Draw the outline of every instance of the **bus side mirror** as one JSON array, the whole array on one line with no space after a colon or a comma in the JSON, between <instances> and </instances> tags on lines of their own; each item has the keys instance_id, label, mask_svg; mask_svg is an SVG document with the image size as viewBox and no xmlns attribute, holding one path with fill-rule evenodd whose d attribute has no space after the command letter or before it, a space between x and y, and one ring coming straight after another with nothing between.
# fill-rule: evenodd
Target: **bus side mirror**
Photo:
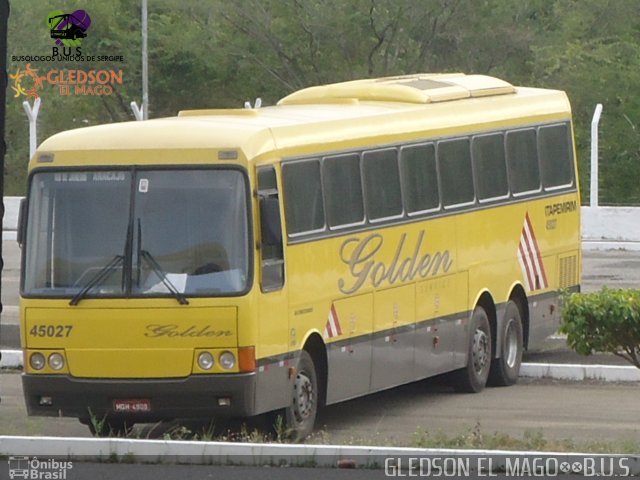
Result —
<instances>
[{"instance_id":1,"label":"bus side mirror","mask_svg":"<svg viewBox=\"0 0 640 480\"><path fill-rule=\"evenodd\" d=\"M26 208L27 204L26 202L26 198L22 198L20 202L19 209L16 237L17 242L20 248L22 248L26 226Z\"/></svg>"},{"instance_id":2,"label":"bus side mirror","mask_svg":"<svg viewBox=\"0 0 640 480\"><path fill-rule=\"evenodd\" d=\"M282 229L278 198L274 196L260 197L260 213L262 240L263 244L271 246L280 246L282 242Z\"/></svg>"}]
</instances>

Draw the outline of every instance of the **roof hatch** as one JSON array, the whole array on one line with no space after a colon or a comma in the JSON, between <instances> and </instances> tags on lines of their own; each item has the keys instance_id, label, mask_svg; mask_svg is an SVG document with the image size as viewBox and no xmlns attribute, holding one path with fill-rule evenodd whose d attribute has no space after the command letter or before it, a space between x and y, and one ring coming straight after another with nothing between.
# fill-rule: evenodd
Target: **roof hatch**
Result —
<instances>
[{"instance_id":1,"label":"roof hatch","mask_svg":"<svg viewBox=\"0 0 640 480\"><path fill-rule=\"evenodd\" d=\"M429 103L449 101L467 98L500 95L515 93L515 88L507 82L493 77L480 75L455 74L419 74L352 81L308 88L297 91L280 100L277 105L286 105L343 102L344 100L419 103Z\"/></svg>"}]
</instances>

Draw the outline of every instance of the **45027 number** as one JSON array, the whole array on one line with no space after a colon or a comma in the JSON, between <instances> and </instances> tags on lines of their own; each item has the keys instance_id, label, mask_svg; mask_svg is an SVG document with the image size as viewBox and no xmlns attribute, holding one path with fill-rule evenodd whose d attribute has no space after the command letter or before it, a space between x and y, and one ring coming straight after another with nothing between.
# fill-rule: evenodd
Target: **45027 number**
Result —
<instances>
[{"instance_id":1,"label":"45027 number","mask_svg":"<svg viewBox=\"0 0 640 480\"><path fill-rule=\"evenodd\" d=\"M69 337L73 328L73 325L34 325L29 332L30 335L36 337L53 337L60 338Z\"/></svg>"}]
</instances>

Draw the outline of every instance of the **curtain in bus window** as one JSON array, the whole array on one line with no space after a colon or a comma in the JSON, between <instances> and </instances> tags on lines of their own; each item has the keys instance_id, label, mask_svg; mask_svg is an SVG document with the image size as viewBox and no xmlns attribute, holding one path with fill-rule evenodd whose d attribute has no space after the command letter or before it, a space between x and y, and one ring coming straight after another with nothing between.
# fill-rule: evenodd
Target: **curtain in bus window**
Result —
<instances>
[{"instance_id":1,"label":"curtain in bus window","mask_svg":"<svg viewBox=\"0 0 640 480\"><path fill-rule=\"evenodd\" d=\"M573 178L573 161L571 153L571 147L568 124L557 125L540 127L538 134L538 141L540 161L542 169L543 187L548 188L571 185Z\"/></svg>"},{"instance_id":2,"label":"curtain in bus window","mask_svg":"<svg viewBox=\"0 0 640 480\"><path fill-rule=\"evenodd\" d=\"M431 144L407 147L402 149L400 160L401 164L402 180L406 204L409 213L414 213L436 209L438 208L440 203L435 152L435 146Z\"/></svg>"},{"instance_id":3,"label":"curtain in bus window","mask_svg":"<svg viewBox=\"0 0 640 480\"><path fill-rule=\"evenodd\" d=\"M282 164L285 212L288 234L291 235L322 230L325 225L320 172L320 163L317 159Z\"/></svg>"},{"instance_id":4,"label":"curtain in bus window","mask_svg":"<svg viewBox=\"0 0 640 480\"><path fill-rule=\"evenodd\" d=\"M323 165L323 184L324 188L327 218L330 227L337 227L363 223L364 219L364 210L362 196L362 188L360 175L359 154L350 154L325 158Z\"/></svg>"},{"instance_id":5,"label":"curtain in bus window","mask_svg":"<svg viewBox=\"0 0 640 480\"><path fill-rule=\"evenodd\" d=\"M492 134L490 135L477 136L473 138L472 149L472 154L476 175L478 194L480 200L503 197L508 194L508 185L506 163L504 148L503 134Z\"/></svg>"},{"instance_id":6,"label":"curtain in bus window","mask_svg":"<svg viewBox=\"0 0 640 480\"><path fill-rule=\"evenodd\" d=\"M469 139L463 139L449 140L439 142L437 151L442 191L443 201L445 206L451 206L473 202L475 197L472 172Z\"/></svg>"},{"instance_id":7,"label":"curtain in bus window","mask_svg":"<svg viewBox=\"0 0 640 480\"><path fill-rule=\"evenodd\" d=\"M508 132L506 142L507 160L509 168L509 179L512 193L516 194L537 191L540 189L540 175L538 161L536 138L536 133L534 129L528 129Z\"/></svg>"},{"instance_id":8,"label":"curtain in bus window","mask_svg":"<svg viewBox=\"0 0 640 480\"><path fill-rule=\"evenodd\" d=\"M396 149L387 150L373 151L363 153L363 175L367 214L370 220L398 217L403 211Z\"/></svg>"}]
</instances>

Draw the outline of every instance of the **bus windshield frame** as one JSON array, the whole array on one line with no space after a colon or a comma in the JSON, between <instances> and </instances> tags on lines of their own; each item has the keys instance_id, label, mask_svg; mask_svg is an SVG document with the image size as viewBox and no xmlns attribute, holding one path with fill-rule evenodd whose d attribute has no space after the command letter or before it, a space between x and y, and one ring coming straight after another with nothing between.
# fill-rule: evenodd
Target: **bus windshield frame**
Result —
<instances>
[{"instance_id":1,"label":"bus windshield frame","mask_svg":"<svg viewBox=\"0 0 640 480\"><path fill-rule=\"evenodd\" d=\"M22 296L28 298L69 298L74 306L85 298L139 298L174 297L181 304L188 304L187 297L224 297L245 295L250 289L253 281L252 227L249 180L245 169L232 166L192 166L177 167L130 167L34 170L30 176L21 286Z\"/></svg>"}]
</instances>

